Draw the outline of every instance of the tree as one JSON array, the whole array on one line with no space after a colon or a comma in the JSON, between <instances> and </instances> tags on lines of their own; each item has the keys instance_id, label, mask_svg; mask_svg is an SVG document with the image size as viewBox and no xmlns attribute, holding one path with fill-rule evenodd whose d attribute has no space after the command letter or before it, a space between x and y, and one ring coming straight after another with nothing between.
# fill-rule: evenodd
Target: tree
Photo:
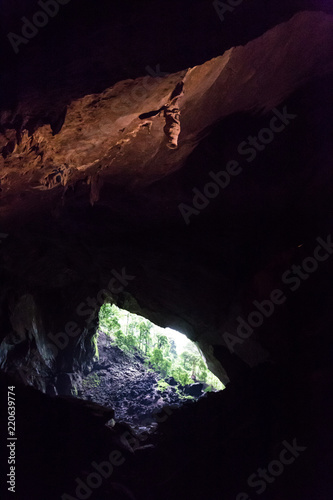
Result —
<instances>
[{"instance_id":1,"label":"tree","mask_svg":"<svg viewBox=\"0 0 333 500\"><path fill-rule=\"evenodd\" d=\"M155 370L160 372L163 377L165 377L172 374L171 373L172 362L170 358L165 358L161 349L155 347L151 356L150 357L150 362L153 367Z\"/></svg>"},{"instance_id":2,"label":"tree","mask_svg":"<svg viewBox=\"0 0 333 500\"><path fill-rule=\"evenodd\" d=\"M129 322L127 317L126 335L127 334L134 334L138 333L139 329L140 322L135 318L133 319ZM130 314L129 312L128 315Z\"/></svg>"},{"instance_id":3,"label":"tree","mask_svg":"<svg viewBox=\"0 0 333 500\"><path fill-rule=\"evenodd\" d=\"M172 339L169 340L170 344L170 354L175 360L177 357L177 353L176 344L174 340Z\"/></svg>"},{"instance_id":4,"label":"tree","mask_svg":"<svg viewBox=\"0 0 333 500\"><path fill-rule=\"evenodd\" d=\"M186 370L190 369L191 365L191 358L192 354L187 351L185 351L181 353L180 357L182 361L183 365L183 368Z\"/></svg>"},{"instance_id":5,"label":"tree","mask_svg":"<svg viewBox=\"0 0 333 500\"><path fill-rule=\"evenodd\" d=\"M196 354L190 354L189 357L189 363L191 367L192 377L193 378L197 377L196 376L196 370L201 360L200 356Z\"/></svg>"},{"instance_id":6,"label":"tree","mask_svg":"<svg viewBox=\"0 0 333 500\"><path fill-rule=\"evenodd\" d=\"M121 331L121 326L119 322L119 313L117 309L114 305L107 303L102 306L99 313L99 326L107 335L111 335L115 336L116 332Z\"/></svg>"},{"instance_id":7,"label":"tree","mask_svg":"<svg viewBox=\"0 0 333 500\"><path fill-rule=\"evenodd\" d=\"M114 333L115 337L117 346L122 349L126 344L125 336L121 330L118 330Z\"/></svg>"},{"instance_id":8,"label":"tree","mask_svg":"<svg viewBox=\"0 0 333 500\"><path fill-rule=\"evenodd\" d=\"M127 334L129 335L124 335L124 344L127 348L129 351L133 352L137 346L138 340L137 342L137 337L132 333Z\"/></svg>"},{"instance_id":9,"label":"tree","mask_svg":"<svg viewBox=\"0 0 333 500\"><path fill-rule=\"evenodd\" d=\"M199 365L200 361L202 361L201 357L199 356L197 352L192 350L192 352L186 350L180 356L182 360L183 366L184 369L191 372L192 379L193 378L195 378L196 374L197 368Z\"/></svg>"},{"instance_id":10,"label":"tree","mask_svg":"<svg viewBox=\"0 0 333 500\"><path fill-rule=\"evenodd\" d=\"M208 371L206 366L203 360L201 358L198 365L198 370L197 379L202 382L206 382L208 374Z\"/></svg>"},{"instance_id":11,"label":"tree","mask_svg":"<svg viewBox=\"0 0 333 500\"><path fill-rule=\"evenodd\" d=\"M150 359L151 363L155 369L158 369L161 365L163 362L163 355L162 351L158 348L155 348Z\"/></svg>"},{"instance_id":12,"label":"tree","mask_svg":"<svg viewBox=\"0 0 333 500\"><path fill-rule=\"evenodd\" d=\"M193 383L192 382L191 378L189 376L188 372L181 367L182 366L178 366L172 370L171 374L176 381L182 385L185 385Z\"/></svg>"},{"instance_id":13,"label":"tree","mask_svg":"<svg viewBox=\"0 0 333 500\"><path fill-rule=\"evenodd\" d=\"M164 357L162 362L160 366L160 369L163 377L171 376L171 371L173 363L170 357Z\"/></svg>"},{"instance_id":14,"label":"tree","mask_svg":"<svg viewBox=\"0 0 333 500\"><path fill-rule=\"evenodd\" d=\"M152 340L150 330L151 332L152 324L149 322L144 321L139 324L139 342L142 347L142 351L147 355L152 345Z\"/></svg>"},{"instance_id":15,"label":"tree","mask_svg":"<svg viewBox=\"0 0 333 500\"><path fill-rule=\"evenodd\" d=\"M179 356L177 355L176 342L172 339L169 340L167 336L159 333L155 334L152 329L153 325L151 322L142 318L120 310L114 305L108 303L101 307L99 316L100 322L99 327L108 335L112 337L118 347L123 350L133 352L139 348L147 363L164 377L171 376L181 385L191 384L195 380L199 380L219 389L224 387L218 379L212 374L208 370L205 363L199 354L196 346L189 343L185 351Z\"/></svg>"},{"instance_id":16,"label":"tree","mask_svg":"<svg viewBox=\"0 0 333 500\"><path fill-rule=\"evenodd\" d=\"M168 338L164 335L159 335L158 333L157 338L157 348L161 350L165 356L168 356L170 350L170 346Z\"/></svg>"}]
</instances>

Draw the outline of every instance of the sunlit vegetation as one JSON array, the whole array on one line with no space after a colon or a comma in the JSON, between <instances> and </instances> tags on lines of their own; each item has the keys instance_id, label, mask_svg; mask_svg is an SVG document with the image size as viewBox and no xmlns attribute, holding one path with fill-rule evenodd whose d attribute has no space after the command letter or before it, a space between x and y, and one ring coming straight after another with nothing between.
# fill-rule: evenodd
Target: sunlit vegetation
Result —
<instances>
[{"instance_id":1,"label":"sunlit vegetation","mask_svg":"<svg viewBox=\"0 0 333 500\"><path fill-rule=\"evenodd\" d=\"M147 367L159 373L163 379L173 378L177 383L183 386L197 382L201 382L207 385L204 391L221 390L225 387L216 376L209 371L203 358L195 345L189 341L177 343L177 338L166 330L158 327L146 319L118 308L114 305L104 304L100 310L99 319L99 328L110 338L110 342L129 354L141 354ZM165 380L160 380L161 389L168 386Z\"/></svg>"},{"instance_id":2,"label":"sunlit vegetation","mask_svg":"<svg viewBox=\"0 0 333 500\"><path fill-rule=\"evenodd\" d=\"M97 374L93 373L94 374L89 374L87 377L82 380L83 387L86 388L97 388L100 384L100 379Z\"/></svg>"}]
</instances>

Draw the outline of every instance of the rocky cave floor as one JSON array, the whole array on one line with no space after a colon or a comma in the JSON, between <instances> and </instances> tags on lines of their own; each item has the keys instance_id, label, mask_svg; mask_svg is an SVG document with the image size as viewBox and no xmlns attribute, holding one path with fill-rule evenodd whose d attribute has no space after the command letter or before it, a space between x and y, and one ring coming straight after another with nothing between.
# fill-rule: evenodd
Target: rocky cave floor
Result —
<instances>
[{"instance_id":1,"label":"rocky cave floor","mask_svg":"<svg viewBox=\"0 0 333 500\"><path fill-rule=\"evenodd\" d=\"M169 385L168 389L159 387L159 381L163 380L161 375L145 365L143 357L138 354L132 355L126 353L111 343L110 338L100 330L97 343L100 358L94 362L91 370L84 375L77 378L75 394L82 399L92 401L107 408L112 408L115 413L115 421L128 423L138 432L142 432L155 429L157 425L154 416L161 411L166 405L174 409L181 406L185 403L194 402L205 395L204 389L207 385L200 383L195 383L185 386L178 385L172 377L166 379Z\"/></svg>"}]
</instances>

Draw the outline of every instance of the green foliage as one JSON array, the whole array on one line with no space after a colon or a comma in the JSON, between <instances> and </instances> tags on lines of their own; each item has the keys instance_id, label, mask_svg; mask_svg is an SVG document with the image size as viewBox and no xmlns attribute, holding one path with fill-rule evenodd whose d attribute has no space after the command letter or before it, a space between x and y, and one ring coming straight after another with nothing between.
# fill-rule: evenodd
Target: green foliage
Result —
<instances>
[{"instance_id":1,"label":"green foliage","mask_svg":"<svg viewBox=\"0 0 333 500\"><path fill-rule=\"evenodd\" d=\"M196 399L192 396L188 395L186 395L180 392L179 388L177 386L176 391L176 392L179 398L183 400L193 400Z\"/></svg>"},{"instance_id":2,"label":"green foliage","mask_svg":"<svg viewBox=\"0 0 333 500\"><path fill-rule=\"evenodd\" d=\"M197 376L198 380L205 383L207 379L208 375L208 370L205 364L201 358L198 365L198 372Z\"/></svg>"},{"instance_id":3,"label":"green foliage","mask_svg":"<svg viewBox=\"0 0 333 500\"><path fill-rule=\"evenodd\" d=\"M186 351L181 354L182 363L183 367L186 371L191 372L191 378L199 380L203 382L206 376L205 371L206 367L201 357L198 353L188 352L190 351Z\"/></svg>"},{"instance_id":4,"label":"green foliage","mask_svg":"<svg viewBox=\"0 0 333 500\"><path fill-rule=\"evenodd\" d=\"M101 308L99 314L99 328L105 332L109 336L113 334L114 336L117 332L121 332L121 326L119 320L119 310L113 305L106 303Z\"/></svg>"},{"instance_id":5,"label":"green foliage","mask_svg":"<svg viewBox=\"0 0 333 500\"><path fill-rule=\"evenodd\" d=\"M92 337L91 342L92 346L94 350L94 358L100 359L99 358L99 354L97 341L98 337L98 330L95 335Z\"/></svg>"},{"instance_id":6,"label":"green foliage","mask_svg":"<svg viewBox=\"0 0 333 500\"><path fill-rule=\"evenodd\" d=\"M170 385L164 380L162 379L158 381L158 390L161 390L159 391L164 392L170 388Z\"/></svg>"},{"instance_id":7,"label":"green foliage","mask_svg":"<svg viewBox=\"0 0 333 500\"><path fill-rule=\"evenodd\" d=\"M137 339L133 333L129 333L128 335L124 336L124 344L128 351L130 352L134 351L134 350L137 345Z\"/></svg>"},{"instance_id":8,"label":"green foliage","mask_svg":"<svg viewBox=\"0 0 333 500\"><path fill-rule=\"evenodd\" d=\"M209 371L207 371L207 376L206 383L212 386L213 389L218 390L223 390L225 387L219 379L213 374Z\"/></svg>"},{"instance_id":9,"label":"green foliage","mask_svg":"<svg viewBox=\"0 0 333 500\"><path fill-rule=\"evenodd\" d=\"M170 344L168 338L164 335L157 335L157 347L162 351L165 356L168 356L170 349Z\"/></svg>"},{"instance_id":10,"label":"green foliage","mask_svg":"<svg viewBox=\"0 0 333 500\"><path fill-rule=\"evenodd\" d=\"M150 359L150 361L155 370L159 368L163 361L163 354L161 350L157 348L155 348Z\"/></svg>"},{"instance_id":11,"label":"green foliage","mask_svg":"<svg viewBox=\"0 0 333 500\"><path fill-rule=\"evenodd\" d=\"M171 374L175 380L179 383L184 386L192 383L193 381L190 377L189 373L185 370L182 366L178 365L173 370Z\"/></svg>"},{"instance_id":12,"label":"green foliage","mask_svg":"<svg viewBox=\"0 0 333 500\"><path fill-rule=\"evenodd\" d=\"M148 321L143 321L138 325L139 333L139 344L144 354L148 355L150 351L153 344L151 336L151 330L153 325Z\"/></svg>"},{"instance_id":13,"label":"green foliage","mask_svg":"<svg viewBox=\"0 0 333 500\"><path fill-rule=\"evenodd\" d=\"M84 388L97 388L100 384L101 382L97 374L95 373L90 373L86 378L82 380L82 384Z\"/></svg>"},{"instance_id":14,"label":"green foliage","mask_svg":"<svg viewBox=\"0 0 333 500\"><path fill-rule=\"evenodd\" d=\"M75 397L78 397L78 390L76 386L73 386L71 389L71 395Z\"/></svg>"},{"instance_id":15,"label":"green foliage","mask_svg":"<svg viewBox=\"0 0 333 500\"><path fill-rule=\"evenodd\" d=\"M174 359L178 357L176 345L175 341L172 339L169 340L170 344L170 357L171 355Z\"/></svg>"},{"instance_id":16,"label":"green foliage","mask_svg":"<svg viewBox=\"0 0 333 500\"><path fill-rule=\"evenodd\" d=\"M205 388L204 391L205 392L212 392L213 388L212 390L212 386L209 386Z\"/></svg>"},{"instance_id":17,"label":"green foliage","mask_svg":"<svg viewBox=\"0 0 333 500\"><path fill-rule=\"evenodd\" d=\"M114 338L115 336L116 343L121 349L125 347L125 337L124 333L120 330L116 330L114 333Z\"/></svg>"},{"instance_id":18,"label":"green foliage","mask_svg":"<svg viewBox=\"0 0 333 500\"><path fill-rule=\"evenodd\" d=\"M185 351L184 351L180 356L183 366L184 369L187 370L190 368L190 358L191 354L189 352Z\"/></svg>"},{"instance_id":19,"label":"green foliage","mask_svg":"<svg viewBox=\"0 0 333 500\"><path fill-rule=\"evenodd\" d=\"M139 353L145 360L145 364L148 370L152 368L160 374L164 378L172 376L178 384L183 386L198 381L206 383L217 389L224 389L223 385L214 375L210 373L196 347L191 345L178 357L175 341L162 334L154 332L153 324L148 320L121 310L114 305L108 304L104 304L100 310L99 318L100 322L99 326L119 348L131 354L135 354ZM164 386L160 380L160 387L167 387L168 383ZM190 397L181 395L182 398L193 399Z\"/></svg>"}]
</instances>

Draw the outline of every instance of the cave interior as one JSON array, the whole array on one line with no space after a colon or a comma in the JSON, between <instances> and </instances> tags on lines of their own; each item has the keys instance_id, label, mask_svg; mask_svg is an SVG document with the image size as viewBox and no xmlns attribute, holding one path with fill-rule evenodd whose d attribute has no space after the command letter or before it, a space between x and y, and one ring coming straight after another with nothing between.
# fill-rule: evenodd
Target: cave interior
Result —
<instances>
[{"instance_id":1,"label":"cave interior","mask_svg":"<svg viewBox=\"0 0 333 500\"><path fill-rule=\"evenodd\" d=\"M332 466L333 461L332 406L333 246L332 159L333 3L323 0L210 2L205 0L118 2L80 0L2 1L1 8L0 181L0 343L1 422L2 498L10 498L8 431L8 387L14 388L16 409L15 494L18 500L74 499L119 500L195 499L220 500L329 500L333 499ZM180 407L161 410L157 432L139 436L124 422L106 425L115 416L112 408L57 393L57 383L62 377L84 372L92 364L99 309L106 300L155 323L182 332L200 348L210 369L227 388Z\"/></svg>"}]
</instances>

